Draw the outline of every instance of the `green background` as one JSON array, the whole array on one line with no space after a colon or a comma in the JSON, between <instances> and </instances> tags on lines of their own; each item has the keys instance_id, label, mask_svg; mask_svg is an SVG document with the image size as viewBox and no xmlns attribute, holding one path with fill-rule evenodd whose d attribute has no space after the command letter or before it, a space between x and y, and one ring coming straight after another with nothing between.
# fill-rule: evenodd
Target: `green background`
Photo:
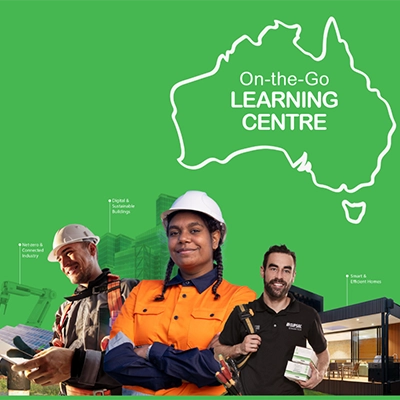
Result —
<instances>
[{"instance_id":1,"label":"green background","mask_svg":"<svg viewBox=\"0 0 400 400\"><path fill-rule=\"evenodd\" d=\"M225 165L212 163L197 171L186 170L176 161L180 154L178 137L171 118L170 90L175 83L211 70L220 54L228 50L236 39L245 34L255 39L265 26L273 24L275 19L302 26L300 46L314 54L320 55L323 29L329 17L335 17L343 38L348 42L358 68L365 72L391 106L395 120L399 110L399 3L395 1L317 2L229 2L4 2L0 3L0 126L2 141L2 261L0 281L18 281L18 242L43 243L46 255L50 250L54 232L68 223L82 223L101 236L108 231L108 198L128 198L135 207L129 216L112 216L112 233L133 237L155 226L155 200L161 193L178 196L191 189L205 191L219 203L228 227L228 237L223 247L225 276L231 282L250 286L259 293L263 290L258 268L269 245L284 243L296 252L298 256L296 285L324 296L325 310L346 306L346 274L366 274L368 278L383 281L380 285L349 285L348 303L352 304L381 297L390 297L400 304L398 262L399 190L399 152L397 132L393 135L392 148L384 159L375 184L354 194L336 193L314 187L310 175L292 170L281 152L261 151L241 155ZM361 102L350 105L363 123L363 132L357 131L357 124L349 120L348 140L356 135L359 145L352 153L353 162L346 166L346 178L367 154L373 161L384 146L388 120L368 109L364 110ZM37 260L22 260L22 284L53 288L58 294L42 328L51 328L54 313L63 296L71 294L74 289L55 264L51 264L42 256ZM36 298L11 297L5 315L0 308L0 326L24 323ZM367 202L367 213L359 225L350 224L345 218L341 201ZM221 129L207 141L208 154L198 154L203 159L232 141L232 132ZM329 133L325 133L328 142L307 140L310 151L330 157ZM224 105L215 115L229 125L238 114ZM288 73L295 73L301 66L294 64L285 67ZM384 142L377 150L376 135L383 135ZM200 100L205 104L213 99L210 94ZM300 155L304 149L292 146ZM208 120L207 114L200 114L200 119Z\"/></svg>"}]
</instances>

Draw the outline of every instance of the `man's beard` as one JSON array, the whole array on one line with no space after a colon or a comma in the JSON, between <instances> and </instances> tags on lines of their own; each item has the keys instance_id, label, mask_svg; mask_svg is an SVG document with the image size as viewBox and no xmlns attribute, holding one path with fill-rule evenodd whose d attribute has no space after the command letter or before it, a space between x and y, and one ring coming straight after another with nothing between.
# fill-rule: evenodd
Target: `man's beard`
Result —
<instances>
[{"instance_id":1,"label":"man's beard","mask_svg":"<svg viewBox=\"0 0 400 400\"><path fill-rule=\"evenodd\" d=\"M273 299L277 300L282 299L287 296L291 286L291 284L287 284L284 280L276 278L267 283L264 279L264 288L266 293ZM279 283L283 285L281 289L278 290L272 286L275 283Z\"/></svg>"},{"instance_id":2,"label":"man's beard","mask_svg":"<svg viewBox=\"0 0 400 400\"><path fill-rule=\"evenodd\" d=\"M76 268L76 272L75 274L71 276L67 276L72 284L85 284L89 283L91 275L91 273L87 265L82 267L82 264L77 263Z\"/></svg>"}]
</instances>

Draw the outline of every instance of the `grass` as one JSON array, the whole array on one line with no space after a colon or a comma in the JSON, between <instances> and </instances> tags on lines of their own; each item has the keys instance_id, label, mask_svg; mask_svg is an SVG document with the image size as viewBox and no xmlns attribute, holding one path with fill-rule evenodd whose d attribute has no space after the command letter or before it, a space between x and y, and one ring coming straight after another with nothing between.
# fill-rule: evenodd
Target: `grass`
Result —
<instances>
[{"instance_id":1,"label":"grass","mask_svg":"<svg viewBox=\"0 0 400 400\"><path fill-rule=\"evenodd\" d=\"M312 390L304 389L304 394L307 396L329 396L329 394L324 393Z\"/></svg>"},{"instance_id":2,"label":"grass","mask_svg":"<svg viewBox=\"0 0 400 400\"><path fill-rule=\"evenodd\" d=\"M31 382L31 386L30 395L39 396L57 396L59 393L59 386L57 385L48 386L44 387ZM3 376L0 376L0 395L6 395L8 391L7 388L7 378Z\"/></svg>"},{"instance_id":3,"label":"grass","mask_svg":"<svg viewBox=\"0 0 400 400\"><path fill-rule=\"evenodd\" d=\"M59 389L58 385L49 386L43 387L34 383L31 383L31 388L30 395L39 396L57 396L59 393ZM0 376L0 395L7 395L7 378L3 376ZM327 394L320 392L312 390L305 389L304 392L306 396L326 396Z\"/></svg>"}]
</instances>

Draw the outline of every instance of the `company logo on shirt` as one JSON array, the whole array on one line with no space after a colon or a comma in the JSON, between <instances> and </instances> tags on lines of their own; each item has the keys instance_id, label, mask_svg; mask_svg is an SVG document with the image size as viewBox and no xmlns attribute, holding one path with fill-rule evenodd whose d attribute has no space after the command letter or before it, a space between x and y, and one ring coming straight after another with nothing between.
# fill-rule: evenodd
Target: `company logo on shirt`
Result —
<instances>
[{"instance_id":1,"label":"company logo on shirt","mask_svg":"<svg viewBox=\"0 0 400 400\"><path fill-rule=\"evenodd\" d=\"M289 322L287 322L286 327L290 330L302 331L302 324L293 323Z\"/></svg>"}]
</instances>

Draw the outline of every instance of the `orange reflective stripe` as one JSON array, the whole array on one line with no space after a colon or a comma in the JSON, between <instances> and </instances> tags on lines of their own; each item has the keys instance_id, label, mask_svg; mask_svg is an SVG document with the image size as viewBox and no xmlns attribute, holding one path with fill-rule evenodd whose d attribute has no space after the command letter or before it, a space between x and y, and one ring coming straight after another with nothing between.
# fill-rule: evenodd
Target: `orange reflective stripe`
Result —
<instances>
[{"instance_id":1,"label":"orange reflective stripe","mask_svg":"<svg viewBox=\"0 0 400 400\"><path fill-rule=\"evenodd\" d=\"M63 345L64 343L62 332L62 330L64 326L68 313L72 305L72 302L68 302L70 303L67 303L62 313L62 315L58 324L56 332L59 337L59 339Z\"/></svg>"},{"instance_id":2,"label":"orange reflective stripe","mask_svg":"<svg viewBox=\"0 0 400 400\"><path fill-rule=\"evenodd\" d=\"M110 317L113 322L117 315L123 304L122 299L120 287L120 280L119 276L112 274L108 274L107 277L108 281L107 290L107 296L108 308L110 313ZM56 332L58 335L60 340L64 345L62 330L64 326L69 312L72 305L72 301L66 304L66 305L62 313Z\"/></svg>"},{"instance_id":3,"label":"orange reflective stripe","mask_svg":"<svg viewBox=\"0 0 400 400\"><path fill-rule=\"evenodd\" d=\"M107 296L108 306L110 314L111 319L115 318L122 306L122 299L120 287L120 280L118 275L108 274L108 285Z\"/></svg>"}]
</instances>

